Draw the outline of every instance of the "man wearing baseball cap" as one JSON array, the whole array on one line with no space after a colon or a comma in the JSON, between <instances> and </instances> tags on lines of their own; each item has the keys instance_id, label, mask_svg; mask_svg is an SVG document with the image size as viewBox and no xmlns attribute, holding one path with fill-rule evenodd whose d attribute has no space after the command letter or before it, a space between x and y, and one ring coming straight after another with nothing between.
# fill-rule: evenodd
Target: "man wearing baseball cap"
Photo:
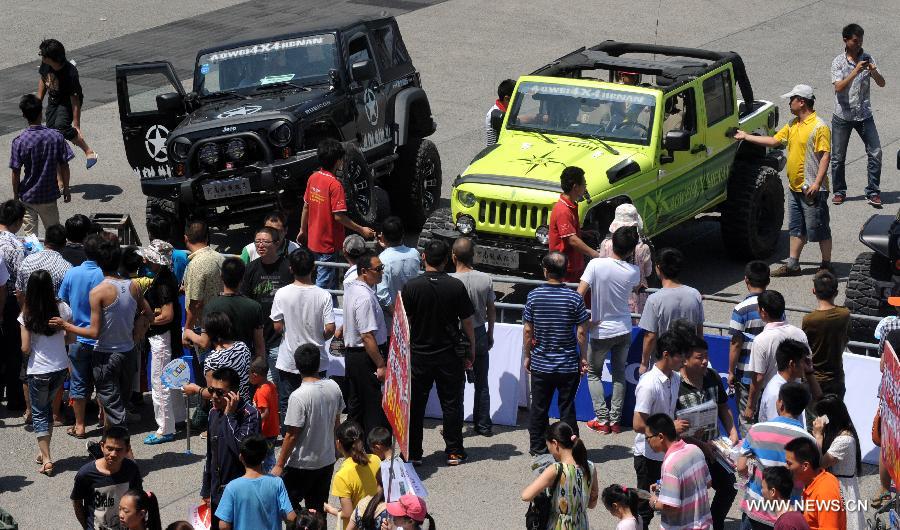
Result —
<instances>
[{"instance_id":1,"label":"man wearing baseball cap","mask_svg":"<svg viewBox=\"0 0 900 530\"><path fill-rule=\"evenodd\" d=\"M827 175L830 159L830 130L824 121L817 116L814 110L815 96L811 86L799 84L781 98L789 100L790 111L797 117L772 136L762 136L752 135L740 130L735 133L734 139L773 148L787 145L787 172L790 188L788 199L789 215L790 251L788 262L770 273L775 277L796 276L801 274L799 263L800 254L807 241L819 243L822 258L819 269L832 270L831 261L832 244L828 206L829 184Z\"/></svg>"},{"instance_id":2,"label":"man wearing baseball cap","mask_svg":"<svg viewBox=\"0 0 900 530\"><path fill-rule=\"evenodd\" d=\"M406 530L419 530L426 519L430 520L429 529L435 526L427 512L425 500L413 494L404 494L395 502L391 502L387 503L386 510L391 517L394 526Z\"/></svg>"}]
</instances>

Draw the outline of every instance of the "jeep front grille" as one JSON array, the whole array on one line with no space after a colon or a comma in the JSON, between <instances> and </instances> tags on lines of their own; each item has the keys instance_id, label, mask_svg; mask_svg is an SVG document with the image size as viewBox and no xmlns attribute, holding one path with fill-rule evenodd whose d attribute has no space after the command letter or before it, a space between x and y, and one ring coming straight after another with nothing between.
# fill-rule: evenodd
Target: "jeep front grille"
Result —
<instances>
[{"instance_id":1,"label":"jeep front grille","mask_svg":"<svg viewBox=\"0 0 900 530\"><path fill-rule=\"evenodd\" d=\"M479 203L478 224L487 226L493 229L503 229L513 231L533 233L539 226L548 224L550 208L545 206L538 206L513 202L481 199Z\"/></svg>"}]
</instances>

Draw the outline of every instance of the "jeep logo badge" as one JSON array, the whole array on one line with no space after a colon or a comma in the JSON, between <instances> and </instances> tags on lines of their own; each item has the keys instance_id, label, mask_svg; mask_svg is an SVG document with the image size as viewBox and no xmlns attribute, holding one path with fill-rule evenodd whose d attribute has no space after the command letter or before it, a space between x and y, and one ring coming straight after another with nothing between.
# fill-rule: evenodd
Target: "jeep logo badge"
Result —
<instances>
[{"instance_id":1,"label":"jeep logo badge","mask_svg":"<svg viewBox=\"0 0 900 530\"><path fill-rule=\"evenodd\" d=\"M364 94L364 98L365 112L368 120L372 125L376 125L378 120L378 105L375 94L371 89L367 88Z\"/></svg>"},{"instance_id":2,"label":"jeep logo badge","mask_svg":"<svg viewBox=\"0 0 900 530\"><path fill-rule=\"evenodd\" d=\"M260 111L262 107L258 105L245 105L240 107L224 111L215 117L218 119L222 119L238 116L252 115Z\"/></svg>"},{"instance_id":3,"label":"jeep logo badge","mask_svg":"<svg viewBox=\"0 0 900 530\"><path fill-rule=\"evenodd\" d=\"M162 125L153 125L147 129L145 136L145 148L151 158L157 162L166 162L168 159L165 143L170 131Z\"/></svg>"}]
</instances>

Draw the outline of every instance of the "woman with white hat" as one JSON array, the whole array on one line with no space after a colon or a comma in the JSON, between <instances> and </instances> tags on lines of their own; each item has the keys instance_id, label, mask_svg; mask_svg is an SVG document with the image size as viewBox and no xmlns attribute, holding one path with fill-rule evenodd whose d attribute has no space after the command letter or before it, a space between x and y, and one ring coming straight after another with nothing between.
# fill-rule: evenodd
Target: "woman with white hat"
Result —
<instances>
[{"instance_id":1,"label":"woman with white hat","mask_svg":"<svg viewBox=\"0 0 900 530\"><path fill-rule=\"evenodd\" d=\"M142 442L152 445L173 441L175 432L174 403L171 390L164 387L161 379L164 367L169 363L173 356L173 352L180 352L180 319L181 311L178 299L179 292L177 280L171 269L173 250L172 244L155 238L147 247L140 248L138 253L143 257L154 276L145 296L154 312L154 319L146 335L150 344L151 370L150 377L154 415L158 425L157 431L149 434Z\"/></svg>"},{"instance_id":2,"label":"woman with white hat","mask_svg":"<svg viewBox=\"0 0 900 530\"><path fill-rule=\"evenodd\" d=\"M629 305L632 313L641 314L648 296L646 290L649 285L648 280L653 271L652 256L652 249L642 238L637 246L633 256L628 260L639 268L641 277L640 282L630 296ZM637 228L640 235L643 229L643 221L635 206L629 203L618 205L615 211L615 216L609 227L609 232L600 245L599 251L600 257L610 257L612 253L612 234L621 227L632 226Z\"/></svg>"}]
</instances>

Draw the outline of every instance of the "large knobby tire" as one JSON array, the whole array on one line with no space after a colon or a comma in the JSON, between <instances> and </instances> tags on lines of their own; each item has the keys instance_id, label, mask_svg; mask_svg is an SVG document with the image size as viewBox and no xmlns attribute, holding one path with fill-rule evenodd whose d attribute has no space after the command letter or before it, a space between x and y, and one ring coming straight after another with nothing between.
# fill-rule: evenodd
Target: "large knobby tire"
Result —
<instances>
[{"instance_id":1,"label":"large knobby tire","mask_svg":"<svg viewBox=\"0 0 900 530\"><path fill-rule=\"evenodd\" d=\"M374 180L363 153L355 143L346 143L342 174L339 177L344 188L347 208L349 216L358 223L365 226L372 226L375 222L377 213Z\"/></svg>"},{"instance_id":2,"label":"large knobby tire","mask_svg":"<svg viewBox=\"0 0 900 530\"><path fill-rule=\"evenodd\" d=\"M450 208L440 208L433 211L424 223L417 242L417 249L422 252L427 245L433 240L432 230L455 230L455 226L451 219L451 212Z\"/></svg>"},{"instance_id":3,"label":"large knobby tire","mask_svg":"<svg viewBox=\"0 0 900 530\"><path fill-rule=\"evenodd\" d=\"M847 285L845 306L854 314L878 317L882 317L895 314L892 307L887 304L882 292L878 285L878 281L891 282L890 261L882 255L872 252L860 253L850 271ZM849 337L851 341L865 342L870 343L875 342L874 333L877 322L852 317L850 323Z\"/></svg>"},{"instance_id":4,"label":"large knobby tire","mask_svg":"<svg viewBox=\"0 0 900 530\"><path fill-rule=\"evenodd\" d=\"M784 217L784 191L777 171L771 167L745 163L736 163L729 178L726 201L722 210L721 231L725 247L731 256L741 260L764 259L773 254L777 246Z\"/></svg>"},{"instance_id":5,"label":"large knobby tire","mask_svg":"<svg viewBox=\"0 0 900 530\"><path fill-rule=\"evenodd\" d=\"M439 204L442 182L441 160L436 146L429 140L421 138L410 138L406 145L399 147L397 151L399 157L395 164L388 186L391 202L396 208L395 212L403 220L406 229L414 232L421 228L428 217Z\"/></svg>"},{"instance_id":6,"label":"large knobby tire","mask_svg":"<svg viewBox=\"0 0 900 530\"><path fill-rule=\"evenodd\" d=\"M154 216L158 216L166 218L170 225L170 230L169 241L177 247L184 248L184 238L185 228L188 218L183 208L180 208L176 202L170 200L153 197L146 197L146 201L145 212L147 221Z\"/></svg>"}]
</instances>

